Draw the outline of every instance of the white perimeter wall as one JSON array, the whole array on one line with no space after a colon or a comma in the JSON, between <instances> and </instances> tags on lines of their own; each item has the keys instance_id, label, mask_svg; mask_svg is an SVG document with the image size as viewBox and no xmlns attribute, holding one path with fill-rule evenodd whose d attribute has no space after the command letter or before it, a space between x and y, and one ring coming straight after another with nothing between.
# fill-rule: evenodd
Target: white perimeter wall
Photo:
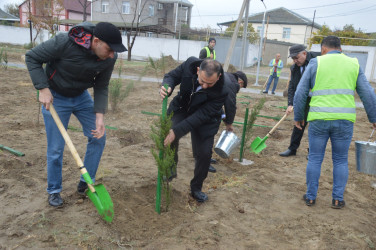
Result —
<instances>
[{"instance_id":1,"label":"white perimeter wall","mask_svg":"<svg viewBox=\"0 0 376 250\"><path fill-rule=\"evenodd\" d=\"M132 59L146 60L149 56L155 59L160 57L162 53L166 56L171 55L176 61L178 58L178 54L179 40L175 39L144 37L137 37L132 52ZM30 32L29 28L16 27L0 25L0 43L7 43L19 45L24 45L30 43ZM368 53L368 55L365 69L363 69L368 80L372 81L376 81L376 47L358 46L342 46L342 50L347 51ZM198 57L200 50L207 44L201 41L181 40L180 45L179 61L183 61L192 56ZM248 55L247 66L253 65L257 60L258 46L250 45L248 51ZM48 31L43 31L36 41L40 43L49 39L50 37ZM313 45L311 51L320 51L320 45ZM121 54L122 58L127 58L127 52ZM124 45L126 45L126 36L122 37ZM35 35L37 31L33 30L33 38Z\"/></svg>"}]
</instances>

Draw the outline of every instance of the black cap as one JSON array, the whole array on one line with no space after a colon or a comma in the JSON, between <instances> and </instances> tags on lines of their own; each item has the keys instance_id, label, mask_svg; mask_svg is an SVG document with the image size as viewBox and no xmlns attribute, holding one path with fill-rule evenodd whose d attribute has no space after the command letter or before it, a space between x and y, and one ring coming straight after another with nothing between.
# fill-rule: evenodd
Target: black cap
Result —
<instances>
[{"instance_id":1,"label":"black cap","mask_svg":"<svg viewBox=\"0 0 376 250\"><path fill-rule=\"evenodd\" d=\"M243 84L243 88L246 88L247 86L247 77L244 72L240 71L235 72L237 73L233 73L238 76L238 78L242 79L244 83Z\"/></svg>"},{"instance_id":2,"label":"black cap","mask_svg":"<svg viewBox=\"0 0 376 250\"><path fill-rule=\"evenodd\" d=\"M216 41L216 39L214 38L209 38L208 44L209 43L214 40L215 43Z\"/></svg>"},{"instance_id":3,"label":"black cap","mask_svg":"<svg viewBox=\"0 0 376 250\"><path fill-rule=\"evenodd\" d=\"M101 40L107 43L108 45L113 51L118 52L122 52L127 51L126 47L123 45L122 40L121 34L118 28L112 24L107 22L99 22L95 27L93 34L95 36Z\"/></svg>"},{"instance_id":4,"label":"black cap","mask_svg":"<svg viewBox=\"0 0 376 250\"><path fill-rule=\"evenodd\" d=\"M294 45L290 47L289 52L289 54L290 52L289 57L293 57L299 54L300 52L305 51L306 47L306 46L298 44L299 45Z\"/></svg>"}]
</instances>

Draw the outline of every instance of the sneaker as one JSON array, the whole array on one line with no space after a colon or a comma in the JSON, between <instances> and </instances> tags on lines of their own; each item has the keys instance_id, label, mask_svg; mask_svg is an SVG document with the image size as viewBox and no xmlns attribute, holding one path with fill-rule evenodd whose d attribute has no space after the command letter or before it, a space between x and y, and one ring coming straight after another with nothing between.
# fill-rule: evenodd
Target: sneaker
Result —
<instances>
[{"instance_id":1,"label":"sneaker","mask_svg":"<svg viewBox=\"0 0 376 250\"><path fill-rule=\"evenodd\" d=\"M77 187L77 192L81 195L85 195L86 189L87 191L88 186L86 182L80 180L80 181Z\"/></svg>"},{"instance_id":2,"label":"sneaker","mask_svg":"<svg viewBox=\"0 0 376 250\"><path fill-rule=\"evenodd\" d=\"M261 93L268 93L268 91L264 91Z\"/></svg>"},{"instance_id":3,"label":"sneaker","mask_svg":"<svg viewBox=\"0 0 376 250\"><path fill-rule=\"evenodd\" d=\"M272 92L273 95L275 95L275 92Z\"/></svg>"},{"instance_id":4,"label":"sneaker","mask_svg":"<svg viewBox=\"0 0 376 250\"><path fill-rule=\"evenodd\" d=\"M304 200L306 205L309 206L313 206L315 204L315 200L311 200L307 198L306 194L303 195L303 200Z\"/></svg>"},{"instance_id":5,"label":"sneaker","mask_svg":"<svg viewBox=\"0 0 376 250\"><path fill-rule=\"evenodd\" d=\"M340 201L338 200L332 199L332 205L331 207L335 209L340 209L344 207L345 205L345 201L343 200L344 201Z\"/></svg>"},{"instance_id":6,"label":"sneaker","mask_svg":"<svg viewBox=\"0 0 376 250\"><path fill-rule=\"evenodd\" d=\"M63 204L63 200L60 195L60 193L53 193L48 195L48 199L49 205L56 207L62 206Z\"/></svg>"}]
</instances>

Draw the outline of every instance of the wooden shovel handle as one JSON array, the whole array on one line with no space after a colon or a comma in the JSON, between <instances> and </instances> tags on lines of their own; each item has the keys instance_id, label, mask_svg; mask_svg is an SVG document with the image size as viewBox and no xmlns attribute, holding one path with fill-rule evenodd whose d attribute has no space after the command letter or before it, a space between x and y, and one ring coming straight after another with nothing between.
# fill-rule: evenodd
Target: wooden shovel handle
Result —
<instances>
[{"instance_id":1,"label":"wooden shovel handle","mask_svg":"<svg viewBox=\"0 0 376 250\"><path fill-rule=\"evenodd\" d=\"M279 122L278 120L278 122L270 131L267 135L268 136L270 136L277 128L286 118L287 117L287 113L285 113L285 114L280 120Z\"/></svg>"},{"instance_id":2,"label":"wooden shovel handle","mask_svg":"<svg viewBox=\"0 0 376 250\"><path fill-rule=\"evenodd\" d=\"M86 168L85 168L83 163L79 155L70 138L58 115L52 104L50 104L50 106L49 110L53 118L63 137L66 143L69 148L71 153L77 164L80 169L81 174L86 174L87 172ZM88 184L89 187L92 192L94 193L95 191L94 187L92 185Z\"/></svg>"}]
</instances>

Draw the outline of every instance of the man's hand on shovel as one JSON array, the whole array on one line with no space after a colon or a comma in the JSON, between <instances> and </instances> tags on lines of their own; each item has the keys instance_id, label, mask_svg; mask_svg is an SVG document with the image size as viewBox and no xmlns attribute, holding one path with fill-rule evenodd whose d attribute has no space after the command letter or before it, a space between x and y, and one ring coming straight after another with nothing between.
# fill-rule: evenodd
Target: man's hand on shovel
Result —
<instances>
[{"instance_id":1,"label":"man's hand on shovel","mask_svg":"<svg viewBox=\"0 0 376 250\"><path fill-rule=\"evenodd\" d=\"M288 115L292 113L293 111L293 106L291 105L289 106L288 106L285 113Z\"/></svg>"},{"instance_id":2,"label":"man's hand on shovel","mask_svg":"<svg viewBox=\"0 0 376 250\"><path fill-rule=\"evenodd\" d=\"M50 108L50 104L54 103L53 102L53 97L49 89L50 88L39 89L39 102L41 102L48 111Z\"/></svg>"}]
</instances>

